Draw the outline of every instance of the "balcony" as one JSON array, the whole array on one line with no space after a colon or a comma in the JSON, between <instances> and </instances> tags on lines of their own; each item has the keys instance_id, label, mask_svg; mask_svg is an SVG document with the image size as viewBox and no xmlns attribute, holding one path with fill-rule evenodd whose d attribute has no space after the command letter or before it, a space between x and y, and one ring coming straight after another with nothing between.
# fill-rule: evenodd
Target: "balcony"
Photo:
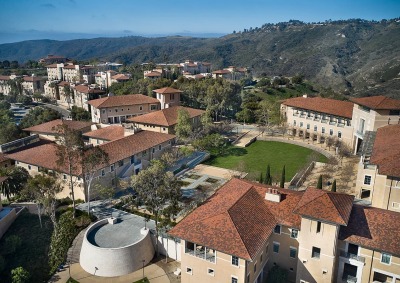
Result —
<instances>
[{"instance_id":1,"label":"balcony","mask_svg":"<svg viewBox=\"0 0 400 283\"><path fill-rule=\"evenodd\" d=\"M357 129L356 134L362 138L364 137L364 132L359 130L358 131Z\"/></svg>"},{"instance_id":2,"label":"balcony","mask_svg":"<svg viewBox=\"0 0 400 283\"><path fill-rule=\"evenodd\" d=\"M306 119L311 120L314 118L311 116L307 116Z\"/></svg>"},{"instance_id":3,"label":"balcony","mask_svg":"<svg viewBox=\"0 0 400 283\"><path fill-rule=\"evenodd\" d=\"M353 283L357 283L357 277L347 274L343 274L342 281L342 282Z\"/></svg>"},{"instance_id":4,"label":"balcony","mask_svg":"<svg viewBox=\"0 0 400 283\"><path fill-rule=\"evenodd\" d=\"M330 122L329 120L329 125L336 125L337 122L332 120Z\"/></svg>"},{"instance_id":5,"label":"balcony","mask_svg":"<svg viewBox=\"0 0 400 283\"><path fill-rule=\"evenodd\" d=\"M327 123L328 121L328 119L326 118L322 118L321 121L321 123Z\"/></svg>"},{"instance_id":6,"label":"balcony","mask_svg":"<svg viewBox=\"0 0 400 283\"><path fill-rule=\"evenodd\" d=\"M199 258L210 262L215 263L215 258L216 260L215 253L216 252L210 252L209 253L210 249L198 249L194 250L186 248L185 253Z\"/></svg>"},{"instance_id":7,"label":"balcony","mask_svg":"<svg viewBox=\"0 0 400 283\"><path fill-rule=\"evenodd\" d=\"M354 260L364 263L365 263L365 257L359 256L355 254L343 251L340 251L340 257L341 257Z\"/></svg>"},{"instance_id":8,"label":"balcony","mask_svg":"<svg viewBox=\"0 0 400 283\"><path fill-rule=\"evenodd\" d=\"M299 116L299 113L295 113L294 111L293 116Z\"/></svg>"}]
</instances>

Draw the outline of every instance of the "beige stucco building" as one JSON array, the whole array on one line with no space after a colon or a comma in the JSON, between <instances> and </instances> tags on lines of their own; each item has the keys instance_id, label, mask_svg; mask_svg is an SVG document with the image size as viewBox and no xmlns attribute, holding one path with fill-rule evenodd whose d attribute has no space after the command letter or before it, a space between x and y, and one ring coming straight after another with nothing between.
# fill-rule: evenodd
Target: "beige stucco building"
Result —
<instances>
[{"instance_id":1,"label":"beige stucco building","mask_svg":"<svg viewBox=\"0 0 400 283\"><path fill-rule=\"evenodd\" d=\"M153 91L156 95L157 100L159 101L161 105L161 109L169 108L170 107L175 106L179 106L181 101L180 96L182 92L180 90L169 87L164 87L164 88L153 90Z\"/></svg>"},{"instance_id":2,"label":"beige stucco building","mask_svg":"<svg viewBox=\"0 0 400 283\"><path fill-rule=\"evenodd\" d=\"M400 213L353 204L353 196L310 188L302 192L275 188L243 180L233 179L222 187L209 199L170 230L168 234L182 239L181 262L182 282L233 282L254 283L265 282L268 273L274 266L278 266L287 272L287 282L305 283L310 282L354 282L359 283L368 282L399 282L400 278L399 262L400 246L398 239L400 235Z\"/></svg>"},{"instance_id":3,"label":"beige stucco building","mask_svg":"<svg viewBox=\"0 0 400 283\"><path fill-rule=\"evenodd\" d=\"M105 95L105 91L101 89L90 87L92 86L84 85L71 85L71 86L73 90L73 97L72 104L78 107L80 107L88 111L90 111L88 102L91 100L95 100L100 98L101 96Z\"/></svg>"}]
</instances>

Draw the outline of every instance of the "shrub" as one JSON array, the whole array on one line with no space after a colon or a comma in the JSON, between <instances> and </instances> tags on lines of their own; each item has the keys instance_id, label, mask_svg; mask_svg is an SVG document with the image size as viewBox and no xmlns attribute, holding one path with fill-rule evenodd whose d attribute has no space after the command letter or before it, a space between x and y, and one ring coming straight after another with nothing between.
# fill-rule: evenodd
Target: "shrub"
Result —
<instances>
[{"instance_id":1,"label":"shrub","mask_svg":"<svg viewBox=\"0 0 400 283\"><path fill-rule=\"evenodd\" d=\"M12 283L23 283L28 282L30 276L29 272L25 270L25 269L21 267L17 267L11 271Z\"/></svg>"},{"instance_id":2,"label":"shrub","mask_svg":"<svg viewBox=\"0 0 400 283\"><path fill-rule=\"evenodd\" d=\"M21 239L19 236L15 235L10 235L12 236L8 236L5 240L5 249L4 254L11 254L15 252L21 245Z\"/></svg>"}]
</instances>

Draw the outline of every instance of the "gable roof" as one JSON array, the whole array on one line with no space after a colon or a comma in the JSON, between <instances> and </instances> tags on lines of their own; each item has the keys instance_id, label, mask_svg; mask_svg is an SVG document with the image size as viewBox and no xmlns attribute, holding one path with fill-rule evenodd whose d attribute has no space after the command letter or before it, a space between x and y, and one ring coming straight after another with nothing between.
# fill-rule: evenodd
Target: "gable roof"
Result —
<instances>
[{"instance_id":1,"label":"gable roof","mask_svg":"<svg viewBox=\"0 0 400 283\"><path fill-rule=\"evenodd\" d=\"M24 76L23 79L25 82L33 82L40 81L43 79L39 77L28 76Z\"/></svg>"},{"instance_id":2,"label":"gable roof","mask_svg":"<svg viewBox=\"0 0 400 283\"><path fill-rule=\"evenodd\" d=\"M154 98L140 94L129 94L131 95L112 96L101 98L88 101L88 104L92 105L94 107L99 109L103 108L112 107L125 106L143 104L152 104L159 103L159 101L155 98Z\"/></svg>"},{"instance_id":3,"label":"gable roof","mask_svg":"<svg viewBox=\"0 0 400 283\"><path fill-rule=\"evenodd\" d=\"M300 224L300 217L291 213L302 193L288 190L279 190L284 196L280 204L265 200L264 196L268 187L255 183L238 179L232 179L224 185L211 197L204 203L181 221L173 228L169 232L171 235L206 246L231 255L234 255L247 260L253 260L259 250L264 244L271 234L275 226L283 220L292 227ZM280 219L280 217L286 218L288 215L290 219Z\"/></svg>"},{"instance_id":4,"label":"gable roof","mask_svg":"<svg viewBox=\"0 0 400 283\"><path fill-rule=\"evenodd\" d=\"M164 88L153 90L153 92L163 94L167 94L182 93L182 91L180 90L169 87L164 87Z\"/></svg>"},{"instance_id":5,"label":"gable roof","mask_svg":"<svg viewBox=\"0 0 400 283\"><path fill-rule=\"evenodd\" d=\"M354 102L355 103L375 110L400 110L400 100L393 99L385 96L370 96L372 97L354 98L350 100Z\"/></svg>"},{"instance_id":6,"label":"gable roof","mask_svg":"<svg viewBox=\"0 0 400 283\"><path fill-rule=\"evenodd\" d=\"M231 72L231 71L223 69L224 70L218 70L211 72L214 74L230 74Z\"/></svg>"},{"instance_id":7,"label":"gable roof","mask_svg":"<svg viewBox=\"0 0 400 283\"><path fill-rule=\"evenodd\" d=\"M290 98L283 101L282 104L293 107L305 109L323 113L325 113L342 117L350 118L351 120L352 116L353 109L354 103L347 101L342 101L333 99L317 97L297 97L293 98Z\"/></svg>"},{"instance_id":8,"label":"gable roof","mask_svg":"<svg viewBox=\"0 0 400 283\"><path fill-rule=\"evenodd\" d=\"M51 121L34 126L23 129L25 131L43 133L57 134L56 126L65 125L69 128L75 130L83 130L86 128L90 128L90 127L93 123L91 122L81 121L65 120L61 119L57 119Z\"/></svg>"},{"instance_id":9,"label":"gable roof","mask_svg":"<svg viewBox=\"0 0 400 283\"><path fill-rule=\"evenodd\" d=\"M185 110L189 113L190 119L201 115L206 111L202 110L180 106L174 106L172 107L138 116L126 119L133 122L147 124L163 126L167 127L175 125L177 122L178 114L179 110Z\"/></svg>"},{"instance_id":10,"label":"gable roof","mask_svg":"<svg viewBox=\"0 0 400 283\"><path fill-rule=\"evenodd\" d=\"M321 220L341 225L347 225L352 207L354 196L339 193L335 193L309 187L305 192L302 197L293 211L294 213L298 213L299 215Z\"/></svg>"},{"instance_id":11,"label":"gable roof","mask_svg":"<svg viewBox=\"0 0 400 283\"><path fill-rule=\"evenodd\" d=\"M0 80L10 80L10 76L8 76L0 75Z\"/></svg>"},{"instance_id":12,"label":"gable roof","mask_svg":"<svg viewBox=\"0 0 400 283\"><path fill-rule=\"evenodd\" d=\"M400 243L399 239L400 231L400 213L377 208L358 205L354 205L351 214L347 227L341 226L338 239L376 250L387 252L395 255L400 256Z\"/></svg>"},{"instance_id":13,"label":"gable roof","mask_svg":"<svg viewBox=\"0 0 400 283\"><path fill-rule=\"evenodd\" d=\"M124 137L125 130L124 127L116 125L112 125L107 127L101 128L97 130L91 131L84 134L82 135L84 136L92 138L110 141L116 140Z\"/></svg>"},{"instance_id":14,"label":"gable roof","mask_svg":"<svg viewBox=\"0 0 400 283\"><path fill-rule=\"evenodd\" d=\"M370 163L378 165L378 169L380 174L388 175L389 176L400 177L400 125L388 125L384 127L378 128L370 160Z\"/></svg>"},{"instance_id":15,"label":"gable roof","mask_svg":"<svg viewBox=\"0 0 400 283\"><path fill-rule=\"evenodd\" d=\"M124 74L118 74L113 76L110 78L117 80L117 81L128 80L131 78L129 77Z\"/></svg>"},{"instance_id":16,"label":"gable roof","mask_svg":"<svg viewBox=\"0 0 400 283\"><path fill-rule=\"evenodd\" d=\"M143 76L150 77L161 77L162 74L161 73L156 71L152 71L152 72L147 73Z\"/></svg>"},{"instance_id":17,"label":"gable roof","mask_svg":"<svg viewBox=\"0 0 400 283\"><path fill-rule=\"evenodd\" d=\"M75 90L79 92L88 94L89 93L105 93L105 91L100 89L90 88L86 85L77 85L73 88L75 88Z\"/></svg>"}]
</instances>

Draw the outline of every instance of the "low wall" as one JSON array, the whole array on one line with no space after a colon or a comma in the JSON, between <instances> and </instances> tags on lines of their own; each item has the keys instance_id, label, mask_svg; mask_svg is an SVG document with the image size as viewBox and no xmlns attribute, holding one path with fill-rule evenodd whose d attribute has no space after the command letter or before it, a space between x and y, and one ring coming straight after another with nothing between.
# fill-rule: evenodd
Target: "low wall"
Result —
<instances>
[{"instance_id":1,"label":"low wall","mask_svg":"<svg viewBox=\"0 0 400 283\"><path fill-rule=\"evenodd\" d=\"M90 227L87 230L84 237L80 257L80 265L85 271L96 276L111 277L126 275L142 268L144 259L144 265L147 265L152 259L155 253L150 234L150 230L142 228L140 232L144 236L140 240L128 246L117 248L104 248L96 246L90 243L87 238L89 233L98 226L104 225L108 225L108 219L104 219L95 223Z\"/></svg>"},{"instance_id":2,"label":"low wall","mask_svg":"<svg viewBox=\"0 0 400 283\"><path fill-rule=\"evenodd\" d=\"M15 209L11 209L9 213L2 218L0 220L0 240L4 234L8 229L12 223L13 223L16 218L16 211ZM2 209L9 209L6 207Z\"/></svg>"},{"instance_id":3,"label":"low wall","mask_svg":"<svg viewBox=\"0 0 400 283\"><path fill-rule=\"evenodd\" d=\"M159 238L158 236L159 250L160 254L165 255L179 262L181 262L181 245L179 240L175 240L170 238L160 236Z\"/></svg>"}]
</instances>

